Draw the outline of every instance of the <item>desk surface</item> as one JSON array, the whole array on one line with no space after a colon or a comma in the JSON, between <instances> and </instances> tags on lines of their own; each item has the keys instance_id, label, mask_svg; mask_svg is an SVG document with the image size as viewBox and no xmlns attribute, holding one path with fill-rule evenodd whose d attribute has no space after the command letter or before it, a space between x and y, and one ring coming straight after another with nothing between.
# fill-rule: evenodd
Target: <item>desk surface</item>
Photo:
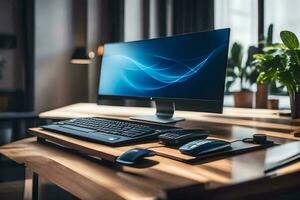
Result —
<instances>
[{"instance_id":1,"label":"desk surface","mask_svg":"<svg viewBox=\"0 0 300 200\"><path fill-rule=\"evenodd\" d=\"M96 161L48 145L37 143L35 138L30 138L0 147L0 153L19 163L24 164L39 174L78 197L84 199L138 199L155 199L155 197L164 197L177 198L181 195L192 195L200 197L220 198L225 199L241 198L251 195L258 195L277 190L283 190L299 184L300 172L300 163L296 163L267 175L263 174L266 149L202 164L196 164L192 165L179 162L162 157L156 156L150 159L160 163L149 168L136 168L115 166L101 161ZM300 127L300 120L292 120L287 117L280 117L277 111L226 108L223 115L188 112L178 111L176 115L184 117L188 120L176 124L177 127L194 128L206 128L212 130L213 135L226 139L237 139L251 136L256 133L268 134L270 138L278 142L283 143L296 139L292 133ZM154 113L154 109L126 107L98 106L84 103L69 106L43 113L39 116L44 118L61 119L77 117L98 116L127 119L128 116Z\"/></svg>"},{"instance_id":2,"label":"desk surface","mask_svg":"<svg viewBox=\"0 0 300 200\"><path fill-rule=\"evenodd\" d=\"M295 139L293 132L300 129L300 119L291 119L290 117L280 116L278 110L256 109L234 108L224 108L223 114L202 113L198 112L176 111L175 115L179 117L184 117L187 121L181 121L172 126L187 128L201 128L210 130L219 137L230 140L235 139L239 139L251 136L256 133L266 134L272 137L272 136L279 142L286 142L286 139ZM153 108L134 107L114 106L107 106L90 103L79 103L42 113L38 116L41 118L56 119L63 119L85 117L101 117L122 119L129 120L129 116L146 115L150 115L155 113L155 109ZM278 141L278 138L284 139L285 140Z\"/></svg>"}]
</instances>

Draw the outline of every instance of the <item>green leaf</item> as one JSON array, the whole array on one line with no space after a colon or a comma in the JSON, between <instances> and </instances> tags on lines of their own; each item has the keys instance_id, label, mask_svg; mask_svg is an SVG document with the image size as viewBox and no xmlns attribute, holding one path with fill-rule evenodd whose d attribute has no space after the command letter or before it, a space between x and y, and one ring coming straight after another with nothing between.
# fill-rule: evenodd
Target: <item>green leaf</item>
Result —
<instances>
[{"instance_id":1,"label":"green leaf","mask_svg":"<svg viewBox=\"0 0 300 200\"><path fill-rule=\"evenodd\" d=\"M237 77L236 73L232 70L227 70L227 75L225 76L230 77L237 78Z\"/></svg>"},{"instance_id":2,"label":"green leaf","mask_svg":"<svg viewBox=\"0 0 300 200\"><path fill-rule=\"evenodd\" d=\"M230 64L239 67L237 68L241 68L243 53L243 49L242 45L236 42L235 42L232 47L231 49Z\"/></svg>"},{"instance_id":3,"label":"green leaf","mask_svg":"<svg viewBox=\"0 0 300 200\"><path fill-rule=\"evenodd\" d=\"M287 48L284 44L280 43L274 43L274 44L264 47L263 50L265 53L269 53L279 50L283 50Z\"/></svg>"},{"instance_id":4,"label":"green leaf","mask_svg":"<svg viewBox=\"0 0 300 200\"><path fill-rule=\"evenodd\" d=\"M229 80L231 81L226 81L226 91L230 91L229 90L231 86L234 82L234 80Z\"/></svg>"},{"instance_id":5,"label":"green leaf","mask_svg":"<svg viewBox=\"0 0 300 200\"><path fill-rule=\"evenodd\" d=\"M267 82L264 80L266 80L265 76L265 72L261 72L257 78L257 83L263 84Z\"/></svg>"},{"instance_id":6,"label":"green leaf","mask_svg":"<svg viewBox=\"0 0 300 200\"><path fill-rule=\"evenodd\" d=\"M273 24L270 24L268 28L266 40L266 45L268 46L272 44L273 40Z\"/></svg>"},{"instance_id":7,"label":"green leaf","mask_svg":"<svg viewBox=\"0 0 300 200\"><path fill-rule=\"evenodd\" d=\"M252 74L249 74L249 80L251 85L256 82L257 79L259 75L258 71L254 70L250 73Z\"/></svg>"},{"instance_id":8,"label":"green leaf","mask_svg":"<svg viewBox=\"0 0 300 200\"><path fill-rule=\"evenodd\" d=\"M294 75L295 81L297 84L300 84L300 69L298 69L294 71Z\"/></svg>"},{"instance_id":9,"label":"green leaf","mask_svg":"<svg viewBox=\"0 0 300 200\"><path fill-rule=\"evenodd\" d=\"M295 64L299 66L300 66L300 50L298 49L294 50L287 50L286 52L289 57L290 61L289 65L290 64Z\"/></svg>"},{"instance_id":10,"label":"green leaf","mask_svg":"<svg viewBox=\"0 0 300 200\"><path fill-rule=\"evenodd\" d=\"M277 78L279 82L286 86L289 91L295 91L296 86L295 84L295 80L293 79L293 75L291 71L289 70L284 70L286 71L281 71L278 73L278 77Z\"/></svg>"},{"instance_id":11,"label":"green leaf","mask_svg":"<svg viewBox=\"0 0 300 200\"><path fill-rule=\"evenodd\" d=\"M299 46L299 41L297 37L293 32L287 31L281 31L280 34L281 39L287 48L292 49L297 49Z\"/></svg>"},{"instance_id":12,"label":"green leaf","mask_svg":"<svg viewBox=\"0 0 300 200\"><path fill-rule=\"evenodd\" d=\"M271 59L274 57L272 55L266 54L254 54L253 57L254 59L265 60Z\"/></svg>"}]
</instances>

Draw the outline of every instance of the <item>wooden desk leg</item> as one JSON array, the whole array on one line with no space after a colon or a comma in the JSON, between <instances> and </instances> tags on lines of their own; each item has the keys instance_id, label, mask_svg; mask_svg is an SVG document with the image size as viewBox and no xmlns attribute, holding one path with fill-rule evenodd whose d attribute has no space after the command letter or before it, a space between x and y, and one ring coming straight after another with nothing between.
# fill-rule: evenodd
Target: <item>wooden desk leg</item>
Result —
<instances>
[{"instance_id":1,"label":"wooden desk leg","mask_svg":"<svg viewBox=\"0 0 300 200\"><path fill-rule=\"evenodd\" d=\"M37 173L33 172L32 185L32 200L38 200L39 186L39 177Z\"/></svg>"},{"instance_id":2,"label":"wooden desk leg","mask_svg":"<svg viewBox=\"0 0 300 200\"><path fill-rule=\"evenodd\" d=\"M25 168L25 173L24 188L23 200L32 200L32 170L30 170L24 166Z\"/></svg>"},{"instance_id":3,"label":"wooden desk leg","mask_svg":"<svg viewBox=\"0 0 300 200\"><path fill-rule=\"evenodd\" d=\"M39 187L39 183L38 178L39 180L38 174L34 172L30 169L26 168L25 173L25 177L24 192L23 199L26 200L38 200Z\"/></svg>"},{"instance_id":4,"label":"wooden desk leg","mask_svg":"<svg viewBox=\"0 0 300 200\"><path fill-rule=\"evenodd\" d=\"M39 137L37 137L37 142L40 143L45 143L47 141L43 138Z\"/></svg>"}]
</instances>

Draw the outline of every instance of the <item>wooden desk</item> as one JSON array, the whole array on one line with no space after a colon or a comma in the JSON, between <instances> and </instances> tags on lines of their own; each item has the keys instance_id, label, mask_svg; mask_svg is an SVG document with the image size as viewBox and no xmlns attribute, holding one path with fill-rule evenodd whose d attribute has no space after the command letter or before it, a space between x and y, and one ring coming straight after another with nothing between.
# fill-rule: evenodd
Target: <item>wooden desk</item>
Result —
<instances>
[{"instance_id":1,"label":"wooden desk","mask_svg":"<svg viewBox=\"0 0 300 200\"><path fill-rule=\"evenodd\" d=\"M81 199L153 199L157 198L182 199L200 198L209 199L242 199L259 197L263 194L273 192L282 193L294 187L299 187L300 169L300 163L296 163L267 175L263 174L266 150L262 150L215 161L202 164L196 164L192 165L179 162L162 157L156 156L149 159L159 163L149 168L136 168L116 166L104 161L96 161L49 145L37 143L35 138L30 138L0 147L0 153L32 170ZM300 127L300 121L278 116L278 111L240 109L226 108L223 115L186 112L177 112L176 115L187 118L187 120L176 124L177 127L196 128L206 128L212 130L213 135L226 139L238 139L250 136L255 133L261 133L268 134L275 142L283 143L298 139L293 136L292 132ZM40 114L42 118L61 119L79 117L102 116L123 119L128 119L128 116L154 113L154 109L126 107L97 106L93 104L76 104Z\"/></svg>"},{"instance_id":2,"label":"wooden desk","mask_svg":"<svg viewBox=\"0 0 300 200\"><path fill-rule=\"evenodd\" d=\"M180 117L184 117L187 121L182 121L175 124L176 127L191 128L201 128L210 130L219 137L222 137L228 139L239 139L251 136L256 133L266 134L272 137L272 135L277 142L286 142L286 139L300 139L294 137L293 132L300 128L300 119L292 119L288 117L279 116L279 110L255 109L233 108L224 108L223 114L217 114L194 112L180 111L176 111L176 116ZM129 120L129 116L145 115L149 114L150 115L155 113L155 109L153 108L132 107L112 106L98 106L97 104L87 103L79 103L45 112L40 114L39 118L56 119L63 119L83 117L100 117L113 118Z\"/></svg>"}]
</instances>

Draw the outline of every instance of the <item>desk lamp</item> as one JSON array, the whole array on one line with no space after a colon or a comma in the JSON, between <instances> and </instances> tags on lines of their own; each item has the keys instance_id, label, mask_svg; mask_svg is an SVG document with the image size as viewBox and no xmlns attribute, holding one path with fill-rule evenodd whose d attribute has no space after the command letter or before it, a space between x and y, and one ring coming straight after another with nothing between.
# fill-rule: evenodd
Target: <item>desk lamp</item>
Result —
<instances>
[{"instance_id":1,"label":"desk lamp","mask_svg":"<svg viewBox=\"0 0 300 200\"><path fill-rule=\"evenodd\" d=\"M91 59L95 58L96 55L94 51L90 51L88 54L87 51L85 47L78 47L80 48L76 48L73 53L71 59L71 63L76 64L91 64L93 60ZM103 45L99 45L96 52L97 52L97 54L100 58L103 54L104 49Z\"/></svg>"},{"instance_id":2,"label":"desk lamp","mask_svg":"<svg viewBox=\"0 0 300 200\"><path fill-rule=\"evenodd\" d=\"M92 58L95 56L89 54L88 56L87 51L85 47L79 47L75 49L72 55L71 59L71 63L76 64L91 64L92 62ZM95 54L92 52L91 52L91 53Z\"/></svg>"}]
</instances>

